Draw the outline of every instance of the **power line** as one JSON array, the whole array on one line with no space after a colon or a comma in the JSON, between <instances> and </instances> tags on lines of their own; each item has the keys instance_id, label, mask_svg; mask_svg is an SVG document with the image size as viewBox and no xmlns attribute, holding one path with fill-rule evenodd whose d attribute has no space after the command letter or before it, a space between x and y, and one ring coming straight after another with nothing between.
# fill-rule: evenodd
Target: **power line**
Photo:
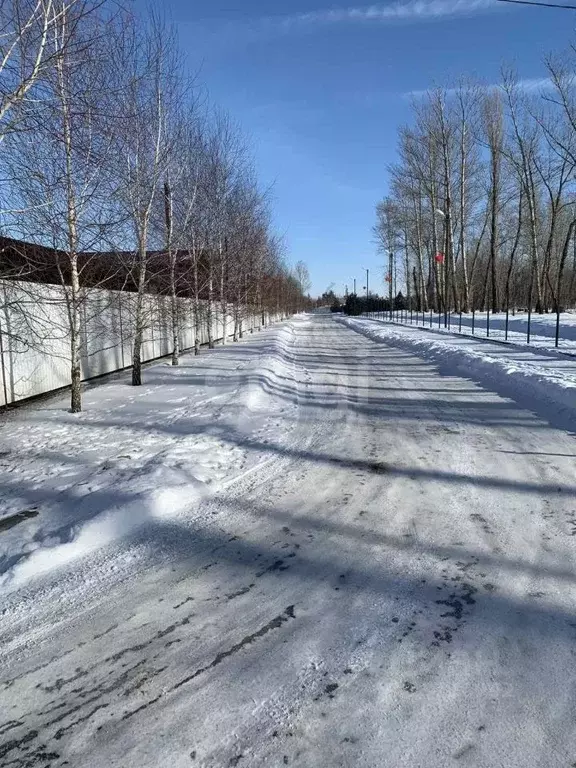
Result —
<instances>
[{"instance_id":1,"label":"power line","mask_svg":"<svg viewBox=\"0 0 576 768\"><path fill-rule=\"evenodd\" d=\"M573 10L576 11L576 5L562 4L553 3L545 2L540 2L537 0L496 0L499 2L505 2L515 4L519 4L535 6L554 8Z\"/></svg>"}]
</instances>

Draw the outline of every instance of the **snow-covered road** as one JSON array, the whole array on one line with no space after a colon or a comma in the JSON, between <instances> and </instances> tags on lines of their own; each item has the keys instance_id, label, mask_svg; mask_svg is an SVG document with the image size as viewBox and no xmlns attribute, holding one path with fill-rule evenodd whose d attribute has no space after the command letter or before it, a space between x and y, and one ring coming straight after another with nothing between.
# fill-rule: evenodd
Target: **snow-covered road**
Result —
<instances>
[{"instance_id":1,"label":"snow-covered road","mask_svg":"<svg viewBox=\"0 0 576 768\"><path fill-rule=\"evenodd\" d=\"M14 442L30 434L31 445L62 422L61 433L30 462L7 468L3 486L11 504L42 502L42 486L51 491L44 529L35 517L0 533L0 539L21 530L54 547L35 548L14 537L17 558L7 559L0 622L0 764L4 767L158 768L246 766L441 768L452 765L512 768L566 768L576 764L576 445L573 436L516 403L393 342L377 342L323 315L299 317L228 348L185 361L182 369L151 368L143 399L122 410L120 383L90 391L93 407L76 420L57 409L20 415L6 426ZM45 456L66 453L71 478L52 480ZM91 444L73 447L73 436L82 426ZM87 473L95 451L106 469ZM44 485L32 484L34 466L44 472ZM138 463L138 452L153 444L154 452ZM80 530L71 525L75 509L84 524ZM78 497L69 489L88 486ZM57 525L58 505L66 509Z\"/></svg>"}]
</instances>

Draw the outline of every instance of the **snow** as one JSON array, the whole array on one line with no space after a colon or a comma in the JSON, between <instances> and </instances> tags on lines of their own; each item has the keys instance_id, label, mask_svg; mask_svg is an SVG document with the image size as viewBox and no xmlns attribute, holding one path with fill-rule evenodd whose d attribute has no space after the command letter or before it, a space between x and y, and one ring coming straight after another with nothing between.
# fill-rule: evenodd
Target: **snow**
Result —
<instances>
[{"instance_id":1,"label":"snow","mask_svg":"<svg viewBox=\"0 0 576 768\"><path fill-rule=\"evenodd\" d=\"M574 447L569 403L556 393L574 376L571 359L510 348L360 320L336 323L330 316L300 316L230 346L184 360L181 370L162 365L146 370L146 385L136 392L121 378L87 392L87 411L71 417L60 398L13 413L3 425L1 496L8 513L38 506L38 514L0 533L5 555L0 636L0 763L16 768L32 765L103 767L220 767L334 766L442 768L449 765L564 768L576 760L574 673L576 538ZM545 402L531 395L552 388Z\"/></svg>"},{"instance_id":2,"label":"snow","mask_svg":"<svg viewBox=\"0 0 576 768\"><path fill-rule=\"evenodd\" d=\"M471 335L474 328L474 336L480 338L489 338L495 341L503 341L523 345L527 342L528 314L524 312L513 314L509 312L509 325L508 340L505 333L506 321L506 313L488 314L481 312L462 314L450 314L450 329L444 327L445 314L425 313L423 322L421 313L414 312L411 317L409 312L403 316L403 322L411 327L418 326L441 333L461 333ZM555 349L554 344L556 329L556 314L542 314L532 313L530 321L530 344L537 348ZM576 312L564 312L560 314L559 350L567 354L576 354ZM383 312L382 320L387 321ZM489 324L489 334L487 334L487 324Z\"/></svg>"},{"instance_id":3,"label":"snow","mask_svg":"<svg viewBox=\"0 0 576 768\"><path fill-rule=\"evenodd\" d=\"M446 368L474 378L474 380L545 414L562 426L574 425L576 417L576 359L572 360L556 350L515 345L503 345L485 340L477 340L465 335L447 334L443 337L433 331L417 329L384 321L359 318L338 318L342 322L376 340L389 342L439 363Z\"/></svg>"},{"instance_id":4,"label":"snow","mask_svg":"<svg viewBox=\"0 0 576 768\"><path fill-rule=\"evenodd\" d=\"M249 361L243 359L244 346L220 351L217 360L209 357L197 362L188 354L177 368L166 363L146 370L146 385L140 390L128 387L126 377L89 390L84 402L85 412L75 415L68 413L65 395L18 411L2 427L0 522L22 513L38 513L11 528L0 537L0 585L11 590L35 576L63 566L120 539L149 520L176 518L232 474L246 472L259 458L242 445L244 437L265 432L270 413L266 409L266 396L258 377L272 387L287 366L278 353L290 343L290 332L284 327L272 346L265 343L257 345L258 368L242 378ZM231 420L223 411L232 401L235 405ZM237 439L231 444L226 435L236 431Z\"/></svg>"}]
</instances>

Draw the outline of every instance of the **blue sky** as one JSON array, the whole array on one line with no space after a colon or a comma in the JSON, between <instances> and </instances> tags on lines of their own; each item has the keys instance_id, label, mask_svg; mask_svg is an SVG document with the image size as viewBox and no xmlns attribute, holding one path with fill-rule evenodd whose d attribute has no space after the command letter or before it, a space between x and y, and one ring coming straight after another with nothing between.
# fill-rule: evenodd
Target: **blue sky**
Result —
<instances>
[{"instance_id":1,"label":"blue sky","mask_svg":"<svg viewBox=\"0 0 576 768\"><path fill-rule=\"evenodd\" d=\"M213 100L230 111L253 140L257 165L263 184L273 184L276 229L285 234L292 263L302 258L309 266L315 294L334 283L337 293L356 275L359 287L364 284L362 267L371 269L371 288L381 291L384 268L371 234L375 204L387 191L387 165L395 159L398 126L410 119L408 92L424 89L468 73L494 83L503 62L515 65L521 78L532 79L544 76L541 57L575 42L576 12L508 5L491 0L403 0L369 6L323 0L164 0L163 4L177 26L190 70L199 70Z\"/></svg>"}]
</instances>

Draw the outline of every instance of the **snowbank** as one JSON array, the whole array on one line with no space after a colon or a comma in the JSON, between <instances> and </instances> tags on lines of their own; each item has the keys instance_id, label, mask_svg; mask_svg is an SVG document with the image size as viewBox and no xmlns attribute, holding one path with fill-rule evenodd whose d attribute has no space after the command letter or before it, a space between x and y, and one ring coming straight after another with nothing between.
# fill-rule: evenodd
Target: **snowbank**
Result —
<instances>
[{"instance_id":1,"label":"snowbank","mask_svg":"<svg viewBox=\"0 0 576 768\"><path fill-rule=\"evenodd\" d=\"M483 385L545 416L558 427L576 429L576 361L554 351L509 345L493 344L488 341L476 340L468 336L451 336L447 338L433 332L368 319L340 317L335 319L372 339L399 347L440 364L441 372L452 373L471 378Z\"/></svg>"},{"instance_id":2,"label":"snowbank","mask_svg":"<svg viewBox=\"0 0 576 768\"><path fill-rule=\"evenodd\" d=\"M479 338L486 337L487 319L489 323L490 338L497 340L505 340L506 313L490 314L488 318L485 312L476 312L474 318L471 313L459 315L451 314L451 330L447 332L444 327L444 315L432 314L432 331L457 333L461 322L462 333L471 333L474 324L474 335ZM531 334L531 344L536 347L546 347L553 348L556 329L556 314L541 315L533 313L530 320ZM576 352L576 314L566 312L560 314L560 348L572 353ZM528 313L523 313L509 314L509 323L508 342L525 343L528 326ZM422 323L422 314L413 313L411 324L409 315L407 325L430 327L430 314L426 312Z\"/></svg>"},{"instance_id":3,"label":"snowbank","mask_svg":"<svg viewBox=\"0 0 576 768\"><path fill-rule=\"evenodd\" d=\"M133 389L121 378L86 391L84 412L72 415L67 410L66 394L49 402L31 404L7 416L1 425L0 480L0 588L11 590L34 578L93 554L122 539L126 539L147 524L159 521L189 523L200 501L220 487L246 475L262 461L261 450L278 415L278 403L271 396L292 373L291 347L295 333L290 322L247 337L243 342L204 353L198 357L184 355L178 368L165 363L146 369L144 386Z\"/></svg>"},{"instance_id":4,"label":"snowbank","mask_svg":"<svg viewBox=\"0 0 576 768\"><path fill-rule=\"evenodd\" d=\"M531 317L531 335L533 343L543 343L550 344L550 340L554 340L556 328L556 314L541 315L533 313ZM571 348L576 347L576 314L566 312L560 314L560 343ZM509 338L516 338L525 341L528 324L528 313L516 313L515 315L509 314ZM505 313L490 314L489 321L491 335L497 331L503 338L506 322ZM485 333L487 317L485 312L477 312L474 319L475 331L479 336ZM462 328L471 329L473 321L472 314L462 314ZM458 315L452 315L452 321L453 329L458 325L459 319Z\"/></svg>"},{"instance_id":5,"label":"snowbank","mask_svg":"<svg viewBox=\"0 0 576 768\"><path fill-rule=\"evenodd\" d=\"M491 314L487 317L486 312L476 312L475 317L471 314L451 314L449 328L444 328L445 314L415 313L411 315L407 312L395 318L395 324L430 331L436 334L457 334L468 335L478 339L488 339L509 344L526 345L527 341L528 317L527 313L509 314L508 335L505 331L506 323L505 313ZM532 314L530 324L530 348L550 350L576 356L576 314L571 311L560 314L559 347L555 348L556 314L541 315ZM381 312L381 316L373 315L366 319L389 324L387 314ZM487 331L487 320L489 324L489 335Z\"/></svg>"}]
</instances>

